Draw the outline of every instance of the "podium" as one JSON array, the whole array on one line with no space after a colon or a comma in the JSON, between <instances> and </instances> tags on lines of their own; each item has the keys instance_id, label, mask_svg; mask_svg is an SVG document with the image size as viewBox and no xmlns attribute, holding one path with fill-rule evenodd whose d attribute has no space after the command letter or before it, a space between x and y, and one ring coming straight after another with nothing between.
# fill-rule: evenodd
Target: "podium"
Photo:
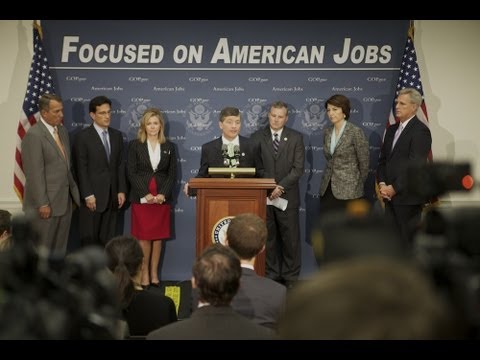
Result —
<instances>
[{"instance_id":1,"label":"podium","mask_svg":"<svg viewBox=\"0 0 480 360\"><path fill-rule=\"evenodd\" d=\"M197 190L196 211L196 254L197 256L207 247L216 242L222 242L228 224L231 218L241 213L253 213L259 215L265 222L266 218L266 201L267 191L276 187L275 179L255 178L193 178L189 180L189 188ZM262 252L257 258L255 264L255 270L260 276L265 276L265 252Z\"/></svg>"}]
</instances>

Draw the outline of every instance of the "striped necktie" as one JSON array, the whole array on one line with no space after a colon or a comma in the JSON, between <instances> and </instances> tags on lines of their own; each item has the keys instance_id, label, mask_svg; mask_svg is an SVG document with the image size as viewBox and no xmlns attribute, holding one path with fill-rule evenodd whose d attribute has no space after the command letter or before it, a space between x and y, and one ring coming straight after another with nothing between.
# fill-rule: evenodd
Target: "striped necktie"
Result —
<instances>
[{"instance_id":1,"label":"striped necktie","mask_svg":"<svg viewBox=\"0 0 480 360\"><path fill-rule=\"evenodd\" d=\"M278 133L274 133L273 136L274 134L273 144L273 148L276 155L278 153L279 145L279 140Z\"/></svg>"}]
</instances>

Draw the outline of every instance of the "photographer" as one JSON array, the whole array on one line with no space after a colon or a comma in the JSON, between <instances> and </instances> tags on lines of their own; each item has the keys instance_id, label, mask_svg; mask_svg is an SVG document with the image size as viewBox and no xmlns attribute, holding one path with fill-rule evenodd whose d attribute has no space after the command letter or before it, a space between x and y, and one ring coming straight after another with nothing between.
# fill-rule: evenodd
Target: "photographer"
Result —
<instances>
[{"instance_id":1,"label":"photographer","mask_svg":"<svg viewBox=\"0 0 480 360\"><path fill-rule=\"evenodd\" d=\"M38 237L25 217L15 217L12 222L13 245L9 251L0 253L0 339L44 340L81 339L117 339L121 337L118 318L119 305L116 296L116 285L114 279L106 267L105 256L102 249L94 247L87 247L65 258L54 258L41 248L38 254L33 245Z\"/></svg>"}]
</instances>

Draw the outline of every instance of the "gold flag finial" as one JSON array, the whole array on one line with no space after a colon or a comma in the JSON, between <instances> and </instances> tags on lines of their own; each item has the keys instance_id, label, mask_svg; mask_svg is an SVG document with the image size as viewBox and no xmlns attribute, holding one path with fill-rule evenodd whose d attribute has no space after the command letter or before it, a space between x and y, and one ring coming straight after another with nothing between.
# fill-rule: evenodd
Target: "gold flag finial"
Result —
<instances>
[{"instance_id":1,"label":"gold flag finial","mask_svg":"<svg viewBox=\"0 0 480 360\"><path fill-rule=\"evenodd\" d=\"M414 30L415 32L414 24L414 20L410 20L410 23L408 31L408 38L409 36L412 40L413 42L414 38Z\"/></svg>"},{"instance_id":2,"label":"gold flag finial","mask_svg":"<svg viewBox=\"0 0 480 360\"><path fill-rule=\"evenodd\" d=\"M43 40L43 34L41 26L37 21L38 20L34 20L33 25L34 29L35 27L39 33L40 39Z\"/></svg>"}]
</instances>

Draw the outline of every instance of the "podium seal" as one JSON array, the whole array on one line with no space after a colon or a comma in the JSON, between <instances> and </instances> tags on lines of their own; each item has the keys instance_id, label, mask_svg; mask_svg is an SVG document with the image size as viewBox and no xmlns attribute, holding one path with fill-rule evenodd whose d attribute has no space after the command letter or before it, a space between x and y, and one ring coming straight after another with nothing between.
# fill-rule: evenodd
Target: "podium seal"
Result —
<instances>
[{"instance_id":1,"label":"podium seal","mask_svg":"<svg viewBox=\"0 0 480 360\"><path fill-rule=\"evenodd\" d=\"M225 245L226 233L231 220L235 217L233 216L222 217L213 227L212 234L212 243L216 244L221 243L219 244Z\"/></svg>"}]
</instances>

